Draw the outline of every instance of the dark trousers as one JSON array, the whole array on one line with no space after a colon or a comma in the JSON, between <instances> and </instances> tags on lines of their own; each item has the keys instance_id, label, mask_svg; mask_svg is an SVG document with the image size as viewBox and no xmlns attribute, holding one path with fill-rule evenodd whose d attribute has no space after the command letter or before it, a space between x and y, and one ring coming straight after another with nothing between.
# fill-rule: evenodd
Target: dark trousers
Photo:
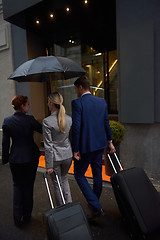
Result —
<instances>
[{"instance_id":1,"label":"dark trousers","mask_svg":"<svg viewBox=\"0 0 160 240\"><path fill-rule=\"evenodd\" d=\"M99 210L102 208L99 202L99 200L102 190L102 159L103 151L105 150L100 150L81 155L81 159L79 161L75 160L74 163L74 175L77 182L87 201L94 211ZM92 189L85 176L85 174L90 163L90 165L91 165L93 177L93 189Z\"/></svg>"},{"instance_id":2,"label":"dark trousers","mask_svg":"<svg viewBox=\"0 0 160 240\"><path fill-rule=\"evenodd\" d=\"M27 221L30 219L33 206L33 191L36 174L38 164L37 160L36 162L30 162L22 164L14 164L10 163L10 168L12 173L13 183L13 215L15 220L19 220L23 217L23 221Z\"/></svg>"}]
</instances>

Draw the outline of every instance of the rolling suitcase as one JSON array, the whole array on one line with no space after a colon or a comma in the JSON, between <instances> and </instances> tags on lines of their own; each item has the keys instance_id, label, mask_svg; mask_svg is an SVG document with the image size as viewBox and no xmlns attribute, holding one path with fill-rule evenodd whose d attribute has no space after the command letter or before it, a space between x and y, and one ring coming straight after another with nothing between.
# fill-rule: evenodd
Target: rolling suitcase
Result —
<instances>
[{"instance_id":1,"label":"rolling suitcase","mask_svg":"<svg viewBox=\"0 0 160 240\"><path fill-rule=\"evenodd\" d=\"M80 203L76 202L70 203L65 204L65 201L57 173L54 171L59 188L64 205L59 206L55 208L54 207L49 187L47 179L47 175L48 174L44 173L44 178L49 198L51 206L52 209L48 211L45 215L46 216L47 230L48 239L51 240L76 240L92 240L92 237L88 222L86 218L85 214Z\"/></svg>"},{"instance_id":2,"label":"rolling suitcase","mask_svg":"<svg viewBox=\"0 0 160 240\"><path fill-rule=\"evenodd\" d=\"M142 168L132 168L124 171L119 161L119 165L122 171L118 172L115 168L112 159L108 153L108 157L115 172L111 177L111 181L116 200L120 210L126 221L130 229L130 233L134 236L140 236L144 238L160 230L160 196L155 188ZM116 153L115 155L116 159L118 159Z\"/></svg>"}]
</instances>

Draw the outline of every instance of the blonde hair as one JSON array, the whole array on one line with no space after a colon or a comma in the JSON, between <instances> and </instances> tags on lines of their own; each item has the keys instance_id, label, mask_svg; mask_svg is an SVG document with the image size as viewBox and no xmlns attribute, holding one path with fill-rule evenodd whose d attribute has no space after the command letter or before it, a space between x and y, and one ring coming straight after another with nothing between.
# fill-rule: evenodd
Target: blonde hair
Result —
<instances>
[{"instance_id":1,"label":"blonde hair","mask_svg":"<svg viewBox=\"0 0 160 240\"><path fill-rule=\"evenodd\" d=\"M66 124L65 113L65 109L63 105L62 106L63 100L63 98L61 94L57 92L55 92L51 94L48 97L48 101L54 104L55 106L58 110L57 119L58 117L58 124L61 132L64 133L66 132Z\"/></svg>"}]
</instances>

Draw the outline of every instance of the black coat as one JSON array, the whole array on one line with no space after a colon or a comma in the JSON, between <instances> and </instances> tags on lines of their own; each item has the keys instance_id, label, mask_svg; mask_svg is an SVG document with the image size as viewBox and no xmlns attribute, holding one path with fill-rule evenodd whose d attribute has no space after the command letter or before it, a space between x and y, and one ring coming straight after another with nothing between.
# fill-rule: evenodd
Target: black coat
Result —
<instances>
[{"instance_id":1,"label":"black coat","mask_svg":"<svg viewBox=\"0 0 160 240\"><path fill-rule=\"evenodd\" d=\"M40 152L37 146L34 141L33 136L34 131L36 131L40 133L42 133L42 125L36 121L34 117L21 112L17 112L12 115L12 116L5 118L2 127L3 131L2 148L2 160L3 164L7 163L7 162L19 164L17 163L24 163L33 161L37 161L40 155ZM12 139L11 150L10 147L10 142Z\"/></svg>"}]
</instances>

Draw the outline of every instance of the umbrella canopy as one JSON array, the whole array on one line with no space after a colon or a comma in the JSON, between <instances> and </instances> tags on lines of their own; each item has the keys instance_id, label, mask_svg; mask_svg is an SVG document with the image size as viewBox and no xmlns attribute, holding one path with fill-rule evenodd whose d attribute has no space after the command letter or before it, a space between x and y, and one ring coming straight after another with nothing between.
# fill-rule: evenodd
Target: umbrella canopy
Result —
<instances>
[{"instance_id":1,"label":"umbrella canopy","mask_svg":"<svg viewBox=\"0 0 160 240\"><path fill-rule=\"evenodd\" d=\"M47 56L42 56L44 57L39 57L28 61L19 66L10 76L9 79L11 79L15 80L19 82L43 82L48 81L52 78L54 80L61 80L68 79L70 78L83 76L86 72L79 64L72 60L68 58L63 57Z\"/></svg>"}]
</instances>

